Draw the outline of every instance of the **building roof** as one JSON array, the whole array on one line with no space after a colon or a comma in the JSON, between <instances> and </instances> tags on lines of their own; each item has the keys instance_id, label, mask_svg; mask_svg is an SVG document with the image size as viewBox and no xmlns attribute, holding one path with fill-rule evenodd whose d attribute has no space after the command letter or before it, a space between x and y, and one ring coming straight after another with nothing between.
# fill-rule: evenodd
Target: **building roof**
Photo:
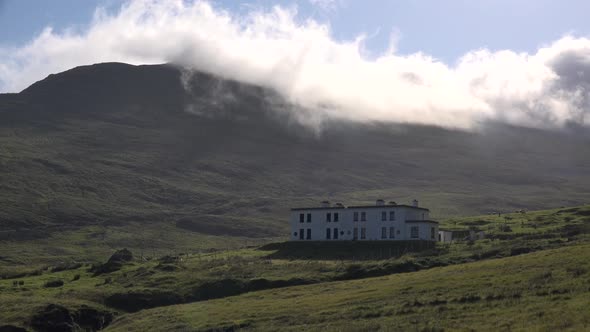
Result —
<instances>
[{"instance_id":1,"label":"building roof","mask_svg":"<svg viewBox=\"0 0 590 332\"><path fill-rule=\"evenodd\" d=\"M291 208L291 211L310 210L329 210L342 209L346 209L346 207L342 206L331 206L329 207L317 207L299 208Z\"/></svg>"},{"instance_id":2,"label":"building roof","mask_svg":"<svg viewBox=\"0 0 590 332\"><path fill-rule=\"evenodd\" d=\"M388 204L384 204L386 205L375 205L355 206L350 206L347 208L352 209L357 209L376 208L390 208L401 207L417 209L422 210L429 211L429 209L421 207L416 207L418 206L399 204L394 205Z\"/></svg>"},{"instance_id":3,"label":"building roof","mask_svg":"<svg viewBox=\"0 0 590 332\"><path fill-rule=\"evenodd\" d=\"M409 223L430 223L439 224L439 222L431 220L407 220L404 222Z\"/></svg>"},{"instance_id":4,"label":"building roof","mask_svg":"<svg viewBox=\"0 0 590 332\"><path fill-rule=\"evenodd\" d=\"M324 210L345 209L357 209L380 208L393 208L400 207L416 209L427 211L431 211L430 210L426 208L400 204L392 205L386 204L388 205L375 205L355 206L341 207L337 206L323 207L319 207L297 208L292 208L291 211L314 210Z\"/></svg>"}]
</instances>

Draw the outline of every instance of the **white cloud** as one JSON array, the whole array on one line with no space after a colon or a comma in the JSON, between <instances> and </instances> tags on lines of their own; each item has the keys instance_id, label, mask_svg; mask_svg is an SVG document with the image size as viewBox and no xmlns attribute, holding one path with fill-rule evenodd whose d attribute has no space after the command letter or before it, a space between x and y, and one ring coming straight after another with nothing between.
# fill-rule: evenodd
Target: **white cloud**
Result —
<instances>
[{"instance_id":1,"label":"white cloud","mask_svg":"<svg viewBox=\"0 0 590 332\"><path fill-rule=\"evenodd\" d=\"M294 11L275 6L271 11L255 11L245 16L234 16L205 2L138 0L127 4L116 14L111 15L99 10L88 30L81 33L52 31L49 27L26 46L10 49L0 49L0 91L17 91L51 73L62 71L78 65L109 61L119 61L137 64L171 62L230 78L274 88L290 101L305 107L328 109L328 114L360 121L389 121L431 124L454 127L471 128L482 120L491 119L529 126L557 127L571 121L588 125L590 121L586 115L590 101L588 94L590 87L590 39L565 37L541 48L532 54L509 51L491 52L485 49L468 52L451 67L425 54L397 55L393 48L372 59L363 58L363 38L342 42L332 38L329 26L310 20L296 20Z\"/></svg>"}]
</instances>

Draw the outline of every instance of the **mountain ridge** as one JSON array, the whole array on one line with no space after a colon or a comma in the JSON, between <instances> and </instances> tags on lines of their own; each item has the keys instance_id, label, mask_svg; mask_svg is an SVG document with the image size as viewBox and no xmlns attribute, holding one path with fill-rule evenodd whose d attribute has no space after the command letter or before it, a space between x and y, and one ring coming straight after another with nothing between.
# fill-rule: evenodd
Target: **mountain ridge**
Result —
<instances>
[{"instance_id":1,"label":"mountain ridge","mask_svg":"<svg viewBox=\"0 0 590 332\"><path fill-rule=\"evenodd\" d=\"M248 229L247 235L281 236L286 234L286 213L291 206L309 205L324 199L367 203L379 198L407 201L417 198L439 217L504 210L543 208L586 203L590 177L585 170L590 166L590 157L587 152L588 136L487 123L480 131L460 131L421 125L385 123L361 123L327 118L319 131L301 124L295 119L305 111L291 105L270 90L197 72L190 73L171 65L133 66L116 62L79 67L49 77L32 85L18 94L0 95L1 180L0 197L5 202L0 211L0 224L3 230L52 225L97 225L133 221L154 223L171 222L199 231L217 230L212 235L235 234L231 229Z\"/></svg>"}]
</instances>

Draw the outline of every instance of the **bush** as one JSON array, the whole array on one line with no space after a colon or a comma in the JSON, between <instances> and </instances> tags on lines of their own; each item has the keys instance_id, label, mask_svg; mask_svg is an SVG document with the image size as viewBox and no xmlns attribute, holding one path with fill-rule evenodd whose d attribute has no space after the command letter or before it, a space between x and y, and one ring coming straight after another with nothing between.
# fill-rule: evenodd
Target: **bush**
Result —
<instances>
[{"instance_id":1,"label":"bush","mask_svg":"<svg viewBox=\"0 0 590 332\"><path fill-rule=\"evenodd\" d=\"M76 281L80 279L80 274L76 274L73 278L72 281Z\"/></svg>"},{"instance_id":2,"label":"bush","mask_svg":"<svg viewBox=\"0 0 590 332\"><path fill-rule=\"evenodd\" d=\"M125 293L117 293L110 296L105 299L105 303L106 305L114 308L131 312L135 312L143 309L152 308L160 306L170 305L184 303L184 298L180 295L172 292L153 290L146 290L142 291Z\"/></svg>"},{"instance_id":3,"label":"bush","mask_svg":"<svg viewBox=\"0 0 590 332\"><path fill-rule=\"evenodd\" d=\"M80 268L82 265L81 263L77 263L69 262L70 263L65 263L59 264L50 268L50 271L53 272L59 272L67 270L72 270Z\"/></svg>"},{"instance_id":4,"label":"bush","mask_svg":"<svg viewBox=\"0 0 590 332\"><path fill-rule=\"evenodd\" d=\"M236 295L247 292L248 288L247 284L240 280L234 279L224 279L220 280L217 280L205 283L201 285L196 289L192 293L192 298L197 301L202 300L206 300L210 299L219 298Z\"/></svg>"},{"instance_id":5,"label":"bush","mask_svg":"<svg viewBox=\"0 0 590 332\"><path fill-rule=\"evenodd\" d=\"M553 278L553 275L551 271L545 271L541 273L536 275L529 279L529 285L533 288L537 288L545 285L551 282Z\"/></svg>"},{"instance_id":6,"label":"bush","mask_svg":"<svg viewBox=\"0 0 590 332\"><path fill-rule=\"evenodd\" d=\"M458 299L456 299L456 302L463 303L472 303L477 302L481 300L481 297L478 295L466 295Z\"/></svg>"},{"instance_id":7,"label":"bush","mask_svg":"<svg viewBox=\"0 0 590 332\"><path fill-rule=\"evenodd\" d=\"M45 288L53 288L60 287L64 285L64 282L61 280L51 280L47 282L44 285Z\"/></svg>"},{"instance_id":8,"label":"bush","mask_svg":"<svg viewBox=\"0 0 590 332\"><path fill-rule=\"evenodd\" d=\"M120 270L124 264L132 261L133 257L132 252L126 249L122 249L115 252L109 259L106 263L101 265L95 266L90 270L94 272L94 277L102 274L109 273Z\"/></svg>"},{"instance_id":9,"label":"bush","mask_svg":"<svg viewBox=\"0 0 590 332\"><path fill-rule=\"evenodd\" d=\"M30 324L35 331L98 331L108 326L112 321L114 317L113 313L96 309L83 305L76 312L60 305L54 304L50 304L46 307L33 315Z\"/></svg>"},{"instance_id":10,"label":"bush","mask_svg":"<svg viewBox=\"0 0 590 332\"><path fill-rule=\"evenodd\" d=\"M567 268L566 271L572 275L574 277L579 277L587 273L588 272L585 268L581 267L575 267L571 268Z\"/></svg>"},{"instance_id":11,"label":"bush","mask_svg":"<svg viewBox=\"0 0 590 332\"><path fill-rule=\"evenodd\" d=\"M515 247L517 248L512 248L510 251L510 256L514 256L524 254L529 253L533 251L531 248L527 247Z\"/></svg>"}]
</instances>

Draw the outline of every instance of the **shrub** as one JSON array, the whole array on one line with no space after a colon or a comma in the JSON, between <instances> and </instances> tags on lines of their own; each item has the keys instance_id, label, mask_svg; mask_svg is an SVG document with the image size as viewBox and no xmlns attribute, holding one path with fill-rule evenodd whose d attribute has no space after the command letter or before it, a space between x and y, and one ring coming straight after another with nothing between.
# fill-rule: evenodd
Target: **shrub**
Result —
<instances>
[{"instance_id":1,"label":"shrub","mask_svg":"<svg viewBox=\"0 0 590 332\"><path fill-rule=\"evenodd\" d=\"M502 294L494 295L495 294L490 294L485 297L486 302L487 301L504 300L505 298L506 297Z\"/></svg>"},{"instance_id":2,"label":"shrub","mask_svg":"<svg viewBox=\"0 0 590 332\"><path fill-rule=\"evenodd\" d=\"M143 290L145 291L140 291L125 293L116 293L106 298L105 303L106 305L114 308L131 312L135 312L144 309L168 305L183 303L184 299L181 295L171 292L155 290Z\"/></svg>"},{"instance_id":3,"label":"shrub","mask_svg":"<svg viewBox=\"0 0 590 332\"><path fill-rule=\"evenodd\" d=\"M67 270L72 270L80 268L83 265L80 263L67 262L69 263L65 263L59 264L50 268L50 271L53 272L59 272Z\"/></svg>"},{"instance_id":4,"label":"shrub","mask_svg":"<svg viewBox=\"0 0 590 332\"><path fill-rule=\"evenodd\" d=\"M481 297L478 295L466 295L458 299L456 299L456 302L463 303L472 303L477 302L481 300Z\"/></svg>"},{"instance_id":5,"label":"shrub","mask_svg":"<svg viewBox=\"0 0 590 332\"><path fill-rule=\"evenodd\" d=\"M33 315L30 323L35 331L98 331L108 326L112 321L114 317L113 313L96 309L83 305L76 312L57 304L50 304L46 307Z\"/></svg>"},{"instance_id":6,"label":"shrub","mask_svg":"<svg viewBox=\"0 0 590 332\"><path fill-rule=\"evenodd\" d=\"M529 253L533 251L531 248L527 247L515 247L517 248L512 248L510 251L510 256L514 256L524 254Z\"/></svg>"},{"instance_id":7,"label":"shrub","mask_svg":"<svg viewBox=\"0 0 590 332\"><path fill-rule=\"evenodd\" d=\"M76 281L80 279L80 274L76 274L73 278L72 281Z\"/></svg>"},{"instance_id":8,"label":"shrub","mask_svg":"<svg viewBox=\"0 0 590 332\"><path fill-rule=\"evenodd\" d=\"M126 249L122 249L115 252L109 259L106 263L97 266L93 266L92 271L94 272L94 276L97 276L101 274L109 273L120 270L124 264L132 261L133 257L132 252Z\"/></svg>"},{"instance_id":9,"label":"shrub","mask_svg":"<svg viewBox=\"0 0 590 332\"><path fill-rule=\"evenodd\" d=\"M64 282L61 280L51 280L47 282L44 285L45 288L51 288L60 287L64 285Z\"/></svg>"},{"instance_id":10,"label":"shrub","mask_svg":"<svg viewBox=\"0 0 590 332\"><path fill-rule=\"evenodd\" d=\"M551 271L545 271L541 273L537 275L536 275L529 279L529 285L534 288L536 288L546 284L552 281L553 277Z\"/></svg>"},{"instance_id":11,"label":"shrub","mask_svg":"<svg viewBox=\"0 0 590 332\"><path fill-rule=\"evenodd\" d=\"M567 268L566 271L572 275L574 277L579 277L587 273L588 272L585 268L581 267L574 267L570 268Z\"/></svg>"},{"instance_id":12,"label":"shrub","mask_svg":"<svg viewBox=\"0 0 590 332\"><path fill-rule=\"evenodd\" d=\"M484 251L478 254L477 253L472 255L472 258L477 259L485 259L495 257L502 257L502 251L499 249L492 249L488 251Z\"/></svg>"}]
</instances>

